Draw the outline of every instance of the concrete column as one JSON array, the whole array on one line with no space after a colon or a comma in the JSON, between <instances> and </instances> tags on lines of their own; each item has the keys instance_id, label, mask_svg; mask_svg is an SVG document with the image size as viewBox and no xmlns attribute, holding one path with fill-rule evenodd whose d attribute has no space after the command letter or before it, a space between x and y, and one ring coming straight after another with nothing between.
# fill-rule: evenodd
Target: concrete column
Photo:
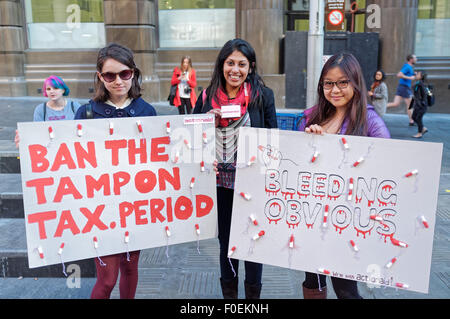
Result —
<instances>
[{"instance_id":1,"label":"concrete column","mask_svg":"<svg viewBox=\"0 0 450 319\"><path fill-rule=\"evenodd\" d=\"M104 11L106 42L109 43L114 42L124 45L133 50L137 67L142 71L142 93L144 98L148 101L159 101L159 79L155 72L156 54L156 50L158 46L157 26L158 22L158 4L157 0L104 0Z\"/></svg>"},{"instance_id":2,"label":"concrete column","mask_svg":"<svg viewBox=\"0 0 450 319\"><path fill-rule=\"evenodd\" d=\"M24 67L25 57L24 53L25 45L24 33L23 29L24 19L20 0L0 0L0 96L26 96L26 84L24 76Z\"/></svg>"},{"instance_id":3,"label":"concrete column","mask_svg":"<svg viewBox=\"0 0 450 319\"><path fill-rule=\"evenodd\" d=\"M284 0L260 0L256 1L240 0L236 0L236 32L237 36L247 41L252 45L256 52L258 67L258 72L262 75L266 85L273 89L275 93L276 107L284 107L285 90L284 81L284 75L280 75L280 61L282 61L280 51L280 44L283 34Z\"/></svg>"},{"instance_id":4,"label":"concrete column","mask_svg":"<svg viewBox=\"0 0 450 319\"><path fill-rule=\"evenodd\" d=\"M387 76L386 80L389 90L389 101L393 100L398 82L396 75L406 61L407 54L413 54L415 50L416 24L418 5L418 0L404 0L400 1L394 0L367 0L365 5L375 4L380 7L381 24L379 29L370 29L366 27L366 32L378 32L380 35L380 50L381 54L379 62L380 67L384 70ZM392 111L404 112L404 107L399 107Z\"/></svg>"}]
</instances>

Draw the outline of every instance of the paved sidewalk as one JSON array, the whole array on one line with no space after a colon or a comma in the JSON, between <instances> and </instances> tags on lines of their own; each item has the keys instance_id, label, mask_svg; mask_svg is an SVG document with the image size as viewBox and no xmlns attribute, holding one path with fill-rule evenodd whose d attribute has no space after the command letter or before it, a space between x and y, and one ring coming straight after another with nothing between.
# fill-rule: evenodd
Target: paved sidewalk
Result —
<instances>
[{"instance_id":1,"label":"paved sidewalk","mask_svg":"<svg viewBox=\"0 0 450 319\"><path fill-rule=\"evenodd\" d=\"M188 243L170 246L168 251L169 259L166 254L166 247L148 249L141 252L139 278L136 298L173 298L188 299L205 298L218 299L222 298L219 281L218 240L212 239L199 242L199 253L197 249L197 242ZM362 283L358 283L361 295L366 299L435 298L450 298L450 137L450 114L425 114L424 121L429 131L421 141L444 143L444 153L442 163L438 202L437 218L434 241L429 294L425 294L390 288L371 288ZM0 298L33 298L78 299L88 298L95 283L95 278L81 278L78 282L72 275L68 278L0 278ZM265 265L263 272L263 280L262 298L285 299L295 299L302 298L301 286L304 276L303 272ZM417 127L408 127L407 115L387 114L385 120L393 138L400 139L414 140L411 136L416 133ZM13 139L15 122L24 116L25 109L30 112L30 104L37 101L9 101L12 108L22 109L22 114L12 115L10 119L0 117L0 140ZM240 265L241 271L239 297L243 299L243 261ZM169 114L174 111L162 103L159 109ZM112 294L112 298L119 298L118 284ZM336 298L333 289L329 289L329 298ZM0 98L0 112L5 101ZM328 288L332 287L330 278L328 278Z\"/></svg>"}]
</instances>

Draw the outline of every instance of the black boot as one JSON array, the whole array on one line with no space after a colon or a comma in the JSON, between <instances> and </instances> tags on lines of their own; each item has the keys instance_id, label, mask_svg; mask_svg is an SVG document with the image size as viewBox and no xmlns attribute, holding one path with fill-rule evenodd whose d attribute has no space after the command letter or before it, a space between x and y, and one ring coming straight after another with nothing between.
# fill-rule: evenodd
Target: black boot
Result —
<instances>
[{"instance_id":1,"label":"black boot","mask_svg":"<svg viewBox=\"0 0 450 319\"><path fill-rule=\"evenodd\" d=\"M262 286L262 284L250 284L246 281L244 281L245 293L245 298L248 299L260 299L260 294Z\"/></svg>"},{"instance_id":2,"label":"black boot","mask_svg":"<svg viewBox=\"0 0 450 319\"><path fill-rule=\"evenodd\" d=\"M311 289L307 288L303 285L302 284L303 291L303 295L304 299L327 299L327 288L326 286L322 286L321 289L315 288L317 289Z\"/></svg>"},{"instance_id":3,"label":"black boot","mask_svg":"<svg viewBox=\"0 0 450 319\"><path fill-rule=\"evenodd\" d=\"M234 278L230 280L226 280L222 278L220 278L220 280L222 292L224 299L237 299L238 297L238 277L234 277Z\"/></svg>"}]
</instances>

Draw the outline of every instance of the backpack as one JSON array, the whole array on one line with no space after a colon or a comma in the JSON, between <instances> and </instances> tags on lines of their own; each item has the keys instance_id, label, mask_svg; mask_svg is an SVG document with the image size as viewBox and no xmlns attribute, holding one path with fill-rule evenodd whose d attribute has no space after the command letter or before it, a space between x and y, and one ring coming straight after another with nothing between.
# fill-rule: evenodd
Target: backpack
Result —
<instances>
[{"instance_id":1,"label":"backpack","mask_svg":"<svg viewBox=\"0 0 450 319\"><path fill-rule=\"evenodd\" d=\"M427 100L428 107L430 107L434 105L435 104L435 100L434 89L433 85L429 84L428 84L424 86L425 90L425 92Z\"/></svg>"}]
</instances>

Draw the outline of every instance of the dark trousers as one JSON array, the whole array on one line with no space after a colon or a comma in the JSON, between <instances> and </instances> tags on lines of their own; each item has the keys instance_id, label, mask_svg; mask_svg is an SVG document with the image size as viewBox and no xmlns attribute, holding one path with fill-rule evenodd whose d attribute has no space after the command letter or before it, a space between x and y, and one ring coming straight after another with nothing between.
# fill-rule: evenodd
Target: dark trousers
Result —
<instances>
[{"instance_id":1,"label":"dark trousers","mask_svg":"<svg viewBox=\"0 0 450 319\"><path fill-rule=\"evenodd\" d=\"M356 281L348 280L340 278L331 277L332 284L335 292L339 300L340 299L363 299L359 294ZM320 287L326 287L326 276L308 272L305 272L305 280L303 283L303 287L310 289L319 289L319 280L320 282Z\"/></svg>"},{"instance_id":2,"label":"dark trousers","mask_svg":"<svg viewBox=\"0 0 450 319\"><path fill-rule=\"evenodd\" d=\"M217 187L218 226L219 233L218 235L220 247L220 262L221 278L225 280L230 280L234 278L234 274L232 270L228 256L228 248L231 224L232 211L234 190L221 187ZM258 263L246 261L244 262L245 268L245 281L250 284L260 284L261 282L263 265ZM237 276L239 264L239 260L234 259L230 259Z\"/></svg>"},{"instance_id":3,"label":"dark trousers","mask_svg":"<svg viewBox=\"0 0 450 319\"><path fill-rule=\"evenodd\" d=\"M178 110L180 115L187 114L191 114L192 112L192 108L190 100L190 98L180 98L181 102L181 105L178 106Z\"/></svg>"},{"instance_id":4,"label":"dark trousers","mask_svg":"<svg viewBox=\"0 0 450 319\"><path fill-rule=\"evenodd\" d=\"M138 267L140 251L134 251L129 253L130 255L130 261L128 261L126 253L117 254L99 257L107 265L105 266L100 265L100 261L96 257L95 260L97 275L97 280L91 294L91 299L109 299L110 295L116 284L120 269L120 281L119 285L120 297L122 299L134 299L138 281Z\"/></svg>"},{"instance_id":5,"label":"dark trousers","mask_svg":"<svg viewBox=\"0 0 450 319\"><path fill-rule=\"evenodd\" d=\"M426 112L426 108L420 107L422 108L414 108L413 115L412 113L412 118L416 123L418 126L418 132L421 133L423 132L424 125L423 124L423 117Z\"/></svg>"}]
</instances>

